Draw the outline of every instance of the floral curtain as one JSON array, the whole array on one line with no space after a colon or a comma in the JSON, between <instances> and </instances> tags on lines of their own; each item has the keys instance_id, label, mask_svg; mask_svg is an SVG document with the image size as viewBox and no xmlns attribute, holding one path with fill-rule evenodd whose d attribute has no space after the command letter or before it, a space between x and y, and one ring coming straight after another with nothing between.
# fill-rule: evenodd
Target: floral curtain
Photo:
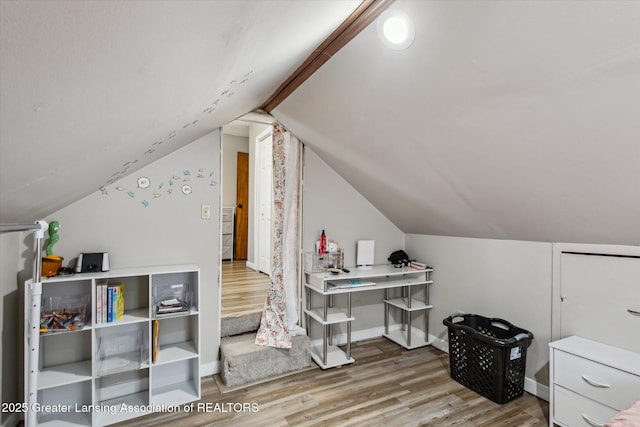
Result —
<instances>
[{"instance_id":1,"label":"floral curtain","mask_svg":"<svg viewBox=\"0 0 640 427\"><path fill-rule=\"evenodd\" d=\"M291 348L291 332L296 329L299 318L297 299L299 274L298 255L299 235L298 231L300 159L300 143L297 138L277 123L273 132L273 198L272 261L271 282L261 319L260 326L255 340L255 344L281 348Z\"/></svg>"}]
</instances>

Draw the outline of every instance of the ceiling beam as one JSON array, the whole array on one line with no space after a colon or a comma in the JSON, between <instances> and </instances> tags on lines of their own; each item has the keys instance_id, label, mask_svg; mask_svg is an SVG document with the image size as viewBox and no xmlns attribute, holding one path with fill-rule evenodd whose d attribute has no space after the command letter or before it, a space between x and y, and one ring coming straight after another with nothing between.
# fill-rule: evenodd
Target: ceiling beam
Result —
<instances>
[{"instance_id":1,"label":"ceiling beam","mask_svg":"<svg viewBox=\"0 0 640 427\"><path fill-rule=\"evenodd\" d=\"M267 100L260 108L269 113L281 103L336 53L379 16L394 0L364 0L352 14L321 44L314 51L293 74L288 77Z\"/></svg>"}]
</instances>

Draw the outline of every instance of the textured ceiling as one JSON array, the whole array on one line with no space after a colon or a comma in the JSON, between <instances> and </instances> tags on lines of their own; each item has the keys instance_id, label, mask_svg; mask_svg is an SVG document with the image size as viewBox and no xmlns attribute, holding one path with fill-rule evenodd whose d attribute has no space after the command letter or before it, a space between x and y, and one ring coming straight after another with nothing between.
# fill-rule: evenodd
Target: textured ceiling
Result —
<instances>
[{"instance_id":1,"label":"textured ceiling","mask_svg":"<svg viewBox=\"0 0 640 427\"><path fill-rule=\"evenodd\" d=\"M263 1L242 0L154 1L24 1L2 0L0 4L0 223L29 222L38 219L95 191L101 186L127 175L259 106L358 5L359 1L315 1L293 0Z\"/></svg>"},{"instance_id":2,"label":"textured ceiling","mask_svg":"<svg viewBox=\"0 0 640 427\"><path fill-rule=\"evenodd\" d=\"M404 232L427 234L540 241L640 245L640 2L636 1L419 1L397 1L391 6L414 17L416 40L407 51L388 50L380 41L374 24L362 32L271 113L287 126Z\"/></svg>"}]
</instances>

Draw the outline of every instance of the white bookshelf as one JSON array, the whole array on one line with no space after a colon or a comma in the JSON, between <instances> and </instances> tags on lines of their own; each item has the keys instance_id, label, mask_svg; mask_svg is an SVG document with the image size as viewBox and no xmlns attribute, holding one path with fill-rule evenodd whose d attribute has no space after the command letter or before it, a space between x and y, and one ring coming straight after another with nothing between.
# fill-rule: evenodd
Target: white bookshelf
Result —
<instances>
[{"instance_id":1,"label":"white bookshelf","mask_svg":"<svg viewBox=\"0 0 640 427\"><path fill-rule=\"evenodd\" d=\"M57 413L39 413L36 418L38 426L105 426L147 414L160 404L177 405L199 400L201 396L200 365L199 267L193 265L178 265L115 270L44 279L42 284L43 310L69 305L68 301L83 301L85 309L84 322L72 323L79 326L72 330L50 328L40 334L39 362L37 368L37 400L39 405L53 405L64 410ZM111 322L103 322L98 319L97 313L99 285L107 284L124 284L124 312L121 318ZM178 293L185 302L183 311L158 315L156 308L159 301ZM29 330L30 280L25 287L25 331ZM26 403L29 391L27 387L30 367L25 357L24 375ZM134 407L144 407L145 411L121 411L123 405ZM93 405L102 411L80 411L75 409ZM157 343L153 333L153 323L156 319L159 323ZM24 338L25 353L29 350L28 336ZM157 350L153 359L155 343Z\"/></svg>"}]
</instances>

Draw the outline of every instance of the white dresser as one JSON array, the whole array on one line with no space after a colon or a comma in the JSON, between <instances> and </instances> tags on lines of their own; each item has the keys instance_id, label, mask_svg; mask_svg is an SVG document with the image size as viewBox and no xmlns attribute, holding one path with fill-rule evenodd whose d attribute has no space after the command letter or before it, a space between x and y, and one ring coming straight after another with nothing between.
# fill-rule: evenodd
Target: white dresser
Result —
<instances>
[{"instance_id":1,"label":"white dresser","mask_svg":"<svg viewBox=\"0 0 640 427\"><path fill-rule=\"evenodd\" d=\"M575 336L549 343L550 349L550 426L581 427L604 426L616 413L629 407L640 398L640 354Z\"/></svg>"},{"instance_id":2,"label":"white dresser","mask_svg":"<svg viewBox=\"0 0 640 427\"><path fill-rule=\"evenodd\" d=\"M222 207L222 217L221 221L222 225L221 234L222 241L221 260L229 260L233 261L234 253L234 229L235 207Z\"/></svg>"}]
</instances>

